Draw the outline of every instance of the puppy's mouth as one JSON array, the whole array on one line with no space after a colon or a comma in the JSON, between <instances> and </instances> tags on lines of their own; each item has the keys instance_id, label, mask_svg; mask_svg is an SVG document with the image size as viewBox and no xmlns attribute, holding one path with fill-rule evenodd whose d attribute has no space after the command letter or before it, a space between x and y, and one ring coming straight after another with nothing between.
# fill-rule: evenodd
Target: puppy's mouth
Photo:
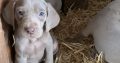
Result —
<instances>
[{"instance_id":1,"label":"puppy's mouth","mask_svg":"<svg viewBox=\"0 0 120 63\"><path fill-rule=\"evenodd\" d=\"M35 36L34 33L26 34L30 37L34 37Z\"/></svg>"},{"instance_id":2,"label":"puppy's mouth","mask_svg":"<svg viewBox=\"0 0 120 63\"><path fill-rule=\"evenodd\" d=\"M24 36L31 39L32 38L38 38L42 36L42 32L38 31L31 33L29 33L25 32Z\"/></svg>"},{"instance_id":3,"label":"puppy's mouth","mask_svg":"<svg viewBox=\"0 0 120 63\"><path fill-rule=\"evenodd\" d=\"M26 33L26 36L30 38L37 38L36 34L34 33Z\"/></svg>"},{"instance_id":4,"label":"puppy's mouth","mask_svg":"<svg viewBox=\"0 0 120 63\"><path fill-rule=\"evenodd\" d=\"M26 34L23 36L29 39L39 38L35 35L33 34L32 34Z\"/></svg>"}]
</instances>

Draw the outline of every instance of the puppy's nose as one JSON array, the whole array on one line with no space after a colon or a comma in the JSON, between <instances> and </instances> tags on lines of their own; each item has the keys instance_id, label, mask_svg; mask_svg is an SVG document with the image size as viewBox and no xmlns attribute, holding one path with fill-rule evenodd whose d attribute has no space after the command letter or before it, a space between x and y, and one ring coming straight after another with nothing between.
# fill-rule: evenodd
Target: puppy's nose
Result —
<instances>
[{"instance_id":1,"label":"puppy's nose","mask_svg":"<svg viewBox=\"0 0 120 63\"><path fill-rule=\"evenodd\" d=\"M33 34L35 30L35 28L31 27L26 27L25 30L28 34Z\"/></svg>"}]
</instances>

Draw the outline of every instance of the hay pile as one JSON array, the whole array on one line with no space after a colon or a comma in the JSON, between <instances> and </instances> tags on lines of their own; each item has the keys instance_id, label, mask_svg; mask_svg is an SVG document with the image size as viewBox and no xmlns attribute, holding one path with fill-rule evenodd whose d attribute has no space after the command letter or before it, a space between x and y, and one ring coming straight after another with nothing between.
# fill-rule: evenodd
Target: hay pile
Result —
<instances>
[{"instance_id":1,"label":"hay pile","mask_svg":"<svg viewBox=\"0 0 120 63\"><path fill-rule=\"evenodd\" d=\"M69 5L68 12L64 14L65 13L61 13L61 21L58 27L57 27L53 30L54 34L57 38L59 42L59 53L57 58L56 59L56 63L103 63L102 60L102 53L98 55L96 52L95 48L94 47L93 40L92 36L82 38L80 35L81 30L84 29L87 24L89 20L90 19L100 10L106 6L111 0L86 0L87 4L84 6L82 6L87 8L85 8L79 7L79 4L78 7L74 4L77 4L74 2L73 1L81 1L79 0L66 0L67 2L71 1L73 2L72 3L70 7Z\"/></svg>"}]
</instances>

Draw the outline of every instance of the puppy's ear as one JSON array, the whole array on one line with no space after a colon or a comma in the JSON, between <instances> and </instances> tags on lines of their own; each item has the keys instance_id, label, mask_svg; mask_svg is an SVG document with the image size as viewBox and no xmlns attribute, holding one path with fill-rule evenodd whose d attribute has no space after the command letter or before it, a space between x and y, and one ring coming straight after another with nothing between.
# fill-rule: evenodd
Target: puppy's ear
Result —
<instances>
[{"instance_id":1,"label":"puppy's ear","mask_svg":"<svg viewBox=\"0 0 120 63\"><path fill-rule=\"evenodd\" d=\"M15 0L10 0L9 2L3 10L2 15L4 20L9 24L13 26L14 26L14 10Z\"/></svg>"},{"instance_id":2,"label":"puppy's ear","mask_svg":"<svg viewBox=\"0 0 120 63\"><path fill-rule=\"evenodd\" d=\"M48 16L46 20L46 32L47 32L51 31L49 30L57 26L60 20L60 18L58 14L55 9L54 9L50 3L47 3L48 9Z\"/></svg>"}]
</instances>

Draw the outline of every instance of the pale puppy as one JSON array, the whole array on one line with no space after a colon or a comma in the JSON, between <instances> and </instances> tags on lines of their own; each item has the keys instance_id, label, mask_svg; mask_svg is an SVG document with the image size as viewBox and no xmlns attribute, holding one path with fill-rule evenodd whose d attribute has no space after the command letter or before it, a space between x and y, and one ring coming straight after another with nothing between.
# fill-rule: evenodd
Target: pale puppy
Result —
<instances>
[{"instance_id":1,"label":"pale puppy","mask_svg":"<svg viewBox=\"0 0 120 63\"><path fill-rule=\"evenodd\" d=\"M7 18L6 21L7 22L13 26L15 31L15 42L16 58L16 63L40 63L38 62L42 59L45 52L43 51L46 51L45 63L53 63L53 53L57 48L57 43L53 41L53 39L50 34L49 31L50 30L58 25L60 19L59 16L53 7L48 3L43 0L14 0L10 2L9 3L5 9L3 15L3 16Z\"/></svg>"},{"instance_id":2,"label":"pale puppy","mask_svg":"<svg viewBox=\"0 0 120 63\"><path fill-rule=\"evenodd\" d=\"M89 23L87 27L83 32L84 35L86 36L91 33L92 35L93 33L94 43L95 41L95 46L99 53L102 52L103 52L105 58L108 62L109 63L120 63L120 0L114 0L114 1L108 4L109 5L105 7L102 11L98 12L98 14L92 19L94 20L90 22L92 23Z\"/></svg>"}]
</instances>

